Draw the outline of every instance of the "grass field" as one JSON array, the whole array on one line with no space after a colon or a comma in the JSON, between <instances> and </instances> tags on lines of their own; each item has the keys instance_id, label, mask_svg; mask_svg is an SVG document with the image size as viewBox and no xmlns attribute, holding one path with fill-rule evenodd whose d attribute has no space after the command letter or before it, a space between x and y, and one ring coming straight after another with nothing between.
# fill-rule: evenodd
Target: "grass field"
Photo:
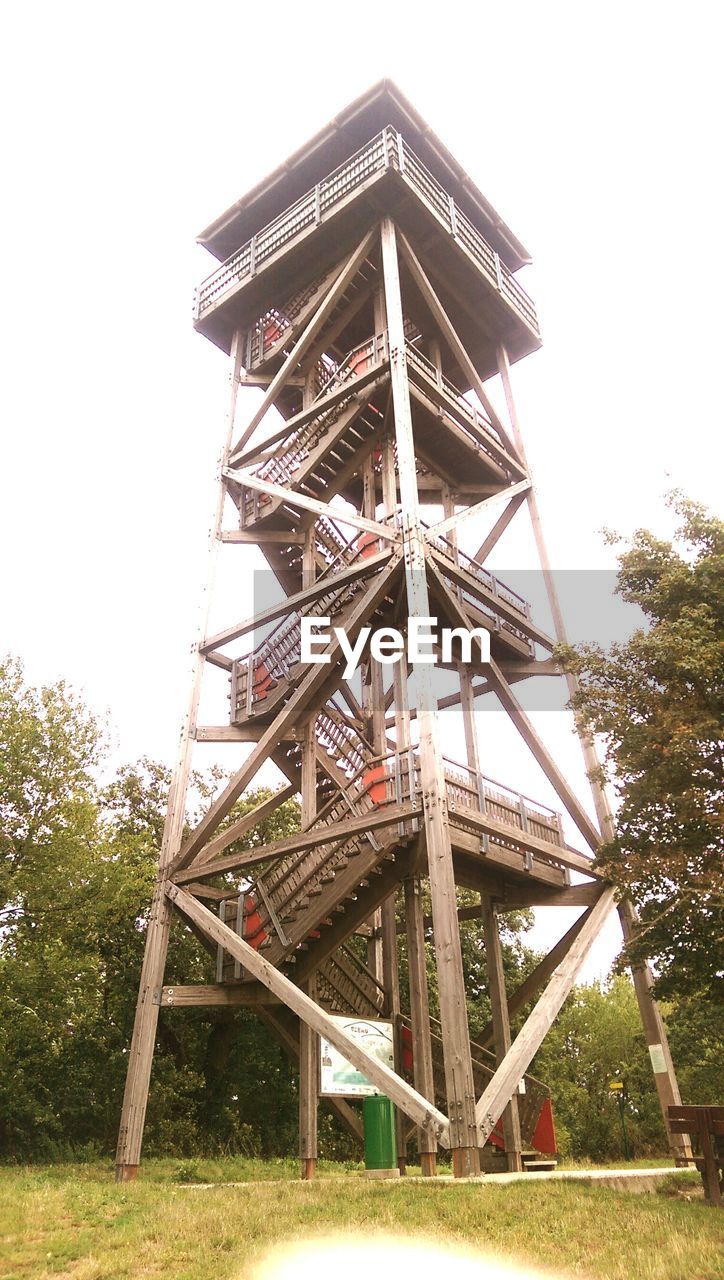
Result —
<instances>
[{"instance_id":1,"label":"grass field","mask_svg":"<svg viewBox=\"0 0 724 1280\"><path fill-rule=\"evenodd\" d=\"M137 1183L116 1187L109 1164L0 1169L0 1279L60 1277L87 1280L165 1276L171 1280L250 1280L268 1246L338 1233L359 1235L372 1246L379 1232L426 1239L430 1268L397 1263L393 1272L404 1280L414 1270L424 1280L438 1272L431 1249L446 1243L489 1250L522 1264L534 1264L552 1274L603 1280L724 1280L724 1215L700 1201L695 1175L683 1179L683 1190L638 1196L583 1184L527 1181L507 1186L369 1182L351 1171L346 1178L333 1176L340 1166L322 1166L320 1179L304 1185L296 1180L296 1163L231 1160L189 1162L148 1160ZM307 1256L294 1273L334 1280L352 1280L352 1273L314 1265ZM477 1260L459 1263L457 1273L486 1278L486 1269ZM254 1181L252 1186L203 1188L195 1180ZM386 1280L387 1270L376 1266L371 1280ZM445 1268L445 1280L456 1280L456 1266Z\"/></svg>"}]
</instances>

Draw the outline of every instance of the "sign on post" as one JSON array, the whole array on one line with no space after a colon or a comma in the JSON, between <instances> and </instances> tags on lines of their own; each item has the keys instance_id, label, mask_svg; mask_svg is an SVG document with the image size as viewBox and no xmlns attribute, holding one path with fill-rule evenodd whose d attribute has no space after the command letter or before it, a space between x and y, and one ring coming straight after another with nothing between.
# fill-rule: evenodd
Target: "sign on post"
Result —
<instances>
[{"instance_id":1,"label":"sign on post","mask_svg":"<svg viewBox=\"0 0 724 1280\"><path fill-rule=\"evenodd\" d=\"M333 1046L324 1037L320 1035L321 1066L320 1091L321 1096L364 1097L380 1094L380 1090L374 1085ZM359 1042L367 1051L394 1071L394 1051L393 1024L389 1022L335 1015L334 1020L345 1032Z\"/></svg>"}]
</instances>

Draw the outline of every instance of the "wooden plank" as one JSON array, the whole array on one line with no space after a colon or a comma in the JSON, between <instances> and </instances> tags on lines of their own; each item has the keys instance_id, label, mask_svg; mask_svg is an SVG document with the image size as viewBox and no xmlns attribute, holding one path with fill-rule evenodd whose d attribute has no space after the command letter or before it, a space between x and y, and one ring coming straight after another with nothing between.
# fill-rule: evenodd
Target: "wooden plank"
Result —
<instances>
[{"instance_id":1,"label":"wooden plank","mask_svg":"<svg viewBox=\"0 0 724 1280\"><path fill-rule=\"evenodd\" d=\"M377 1058L371 1055L308 996L195 899L178 886L167 882L166 893L175 906L213 941L220 945L233 957L239 960L244 970L254 976L315 1031L326 1038L361 1072L412 1119L423 1128L433 1132L441 1144L447 1146L449 1141L449 1123L446 1117Z\"/></svg>"},{"instance_id":2,"label":"wooden plank","mask_svg":"<svg viewBox=\"0 0 724 1280\"><path fill-rule=\"evenodd\" d=\"M286 381L305 356L327 319L343 296L371 250L378 236L378 230L376 225L365 235L355 251L350 256L333 284L280 368L273 378L262 401L245 430L229 451L232 460L239 454L275 401Z\"/></svg>"},{"instance_id":3,"label":"wooden plank","mask_svg":"<svg viewBox=\"0 0 724 1280\"><path fill-rule=\"evenodd\" d=\"M572 988L590 949L615 903L615 890L610 886L604 890L596 905L591 909L579 933L572 943L565 958L559 965L540 999L494 1074L476 1106L476 1116L483 1141L487 1140L521 1079L526 1071Z\"/></svg>"}]
</instances>

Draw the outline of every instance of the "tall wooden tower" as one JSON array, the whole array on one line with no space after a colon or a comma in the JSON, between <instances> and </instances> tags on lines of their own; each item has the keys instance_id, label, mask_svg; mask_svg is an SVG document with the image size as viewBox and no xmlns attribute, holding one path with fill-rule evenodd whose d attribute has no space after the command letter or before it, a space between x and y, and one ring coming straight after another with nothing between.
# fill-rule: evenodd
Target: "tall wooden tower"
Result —
<instances>
[{"instance_id":1,"label":"tall wooden tower","mask_svg":"<svg viewBox=\"0 0 724 1280\"><path fill-rule=\"evenodd\" d=\"M117 1156L118 1179L133 1177L138 1168L157 1023L161 1008L206 1004L251 1005L299 1063L301 1171L310 1177L317 1157L318 1037L323 1035L396 1104L400 1152L412 1125L425 1173L434 1172L438 1147L450 1150L456 1175L475 1174L486 1143L504 1145L510 1168L534 1142L548 1090L525 1074L614 903L613 889L592 869L591 856L612 825L605 794L593 781L595 823L542 743L514 689L533 674L558 675L549 653L564 634L511 388L510 365L541 345L535 308L514 275L529 259L525 249L396 87L385 80L366 94L203 233L202 242L221 263L198 289L195 328L230 355L231 391L211 552L244 557L249 544L261 549L284 599L199 639L189 706L170 794L130 1055ZM477 643L468 663L456 646L444 656L460 690L444 700L461 708L467 759L447 760L432 665L383 664L365 646L357 679L347 679L339 638L332 643L328 664L302 662L303 617L326 617L353 642L366 626L408 629L409 619L438 618L440 626L488 631L491 661ZM495 695L554 789L591 854L570 847L559 814L481 774L473 704L483 694ZM577 906L581 916L517 992L506 999L498 927L500 913L532 904ZM491 550L521 508L529 510L555 624L554 637L535 623L528 603L484 567ZM472 908L458 905L456 886L479 895L493 1018L482 1038L470 1042L459 927ZM184 834L184 813L193 742L249 743L247 756L191 834ZM211 954L208 985L164 985L170 917L175 909ZM679 1100L666 1037L645 969L635 982L662 1106ZM396 1071L374 1059L331 1014L391 1018L397 1027ZM293 793L301 795L300 834L252 849L239 840ZM230 681L230 718L224 726L199 724L200 687L208 670ZM235 804L270 760L288 781L274 798L239 818ZM439 1023L430 1019L423 943L431 924L437 972ZM409 1007L400 1006L396 908L404 905ZM237 403L243 386L263 389L262 401L242 425ZM504 422L485 389L490 378L501 378L508 411ZM359 1114L344 1100L330 1100L345 1124L359 1134ZM514 1040L508 1019L541 994ZM618 906L625 934L634 926L630 907ZM483 519L487 529L481 545L466 546ZM351 939L361 933L368 938L366 962ZM582 742L588 771L596 766L593 746ZM424 882L428 883L432 920L423 917Z\"/></svg>"}]
</instances>

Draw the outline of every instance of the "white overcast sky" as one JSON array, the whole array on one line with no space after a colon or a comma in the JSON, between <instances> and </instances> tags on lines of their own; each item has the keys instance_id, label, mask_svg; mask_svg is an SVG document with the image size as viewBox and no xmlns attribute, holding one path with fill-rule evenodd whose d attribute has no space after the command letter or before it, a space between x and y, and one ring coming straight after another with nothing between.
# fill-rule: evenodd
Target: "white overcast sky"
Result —
<instances>
[{"instance_id":1,"label":"white overcast sky","mask_svg":"<svg viewBox=\"0 0 724 1280\"><path fill-rule=\"evenodd\" d=\"M559 567L606 567L614 559L599 537L601 526L671 528L661 497L674 484L715 507L720 503L722 297L722 22L714 3L540 3L356 6L317 3L257 5L210 3L32 4L4 6L0 60L3 129L2 266L2 625L0 648L22 656L32 680L69 679L113 724L115 759L132 759L145 752L171 761L186 695L226 395L225 357L191 330L191 290L214 263L194 242L195 234L354 97L385 74L397 81L534 255L519 278L538 304L545 346L513 371L553 561ZM550 789L496 716L481 716L482 755L488 771L552 804ZM248 553L236 553L217 616L225 622L248 611ZM574 780L581 781L577 749L562 716L547 712L538 721ZM605 966L616 943L613 929L589 972ZM529 552L516 542L509 553L523 565Z\"/></svg>"}]
</instances>

